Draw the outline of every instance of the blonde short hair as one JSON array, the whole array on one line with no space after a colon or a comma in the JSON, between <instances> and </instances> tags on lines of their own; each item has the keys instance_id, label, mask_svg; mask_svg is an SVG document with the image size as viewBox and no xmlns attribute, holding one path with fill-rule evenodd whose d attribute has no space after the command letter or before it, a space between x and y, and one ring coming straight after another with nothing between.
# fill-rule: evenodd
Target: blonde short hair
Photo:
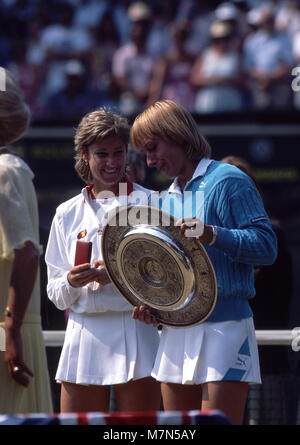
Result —
<instances>
[{"instance_id":1,"label":"blonde short hair","mask_svg":"<svg viewBox=\"0 0 300 445\"><path fill-rule=\"evenodd\" d=\"M90 185L93 179L89 167L82 158L80 149L84 149L87 153L90 145L97 141L102 141L111 138L119 138L126 146L129 143L130 129L127 119L112 111L103 107L85 115L80 122L75 135L75 169L83 181Z\"/></svg>"},{"instance_id":2,"label":"blonde short hair","mask_svg":"<svg viewBox=\"0 0 300 445\"><path fill-rule=\"evenodd\" d=\"M21 138L29 126L30 118L30 110L28 106L24 101L22 92L17 82L12 73L2 67L1 69L4 70L5 87L4 91L0 91L0 143L4 145L11 143Z\"/></svg>"},{"instance_id":3,"label":"blonde short hair","mask_svg":"<svg viewBox=\"0 0 300 445\"><path fill-rule=\"evenodd\" d=\"M151 141L156 138L160 138L167 142L179 145L186 153L188 158L193 161L199 161L205 157L210 157L211 153L211 148L207 141L200 133L196 123L191 113L182 106L170 100L161 100L152 105L135 118L131 131L131 141L133 146L137 149L142 148L146 142Z\"/></svg>"}]
</instances>

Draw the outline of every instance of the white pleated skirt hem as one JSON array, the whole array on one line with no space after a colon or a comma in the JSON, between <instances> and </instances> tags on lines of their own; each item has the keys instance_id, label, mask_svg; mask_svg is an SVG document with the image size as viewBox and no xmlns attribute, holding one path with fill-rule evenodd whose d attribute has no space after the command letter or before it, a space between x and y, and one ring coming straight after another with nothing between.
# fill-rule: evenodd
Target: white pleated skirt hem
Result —
<instances>
[{"instance_id":1,"label":"white pleated skirt hem","mask_svg":"<svg viewBox=\"0 0 300 445\"><path fill-rule=\"evenodd\" d=\"M150 376L155 360L159 341L159 337L157 329L132 318L131 312L116 312L112 311L94 314L78 314L70 311L64 343L55 379L59 382L68 382L85 385L114 385Z\"/></svg>"},{"instance_id":2,"label":"white pleated skirt hem","mask_svg":"<svg viewBox=\"0 0 300 445\"><path fill-rule=\"evenodd\" d=\"M98 379L91 379L84 377L86 376L80 377L76 377L72 379L71 377L65 378L59 378L57 372L56 379L56 383L60 384L64 382L77 384L85 386L108 386L122 384L132 381L142 379L147 377L151 377L151 373L150 375L149 372L145 375L136 377L134 377L128 380L128 378L126 375L118 376L114 377L114 379L108 378L107 380L104 375Z\"/></svg>"},{"instance_id":3,"label":"white pleated skirt hem","mask_svg":"<svg viewBox=\"0 0 300 445\"><path fill-rule=\"evenodd\" d=\"M176 329L167 327L163 327L158 351L154 367L151 374L157 381L181 384L202 384L208 382L227 380L232 381L241 381L251 383L261 383L258 350L252 317L243 320L212 323L208 321L194 327Z\"/></svg>"}]
</instances>

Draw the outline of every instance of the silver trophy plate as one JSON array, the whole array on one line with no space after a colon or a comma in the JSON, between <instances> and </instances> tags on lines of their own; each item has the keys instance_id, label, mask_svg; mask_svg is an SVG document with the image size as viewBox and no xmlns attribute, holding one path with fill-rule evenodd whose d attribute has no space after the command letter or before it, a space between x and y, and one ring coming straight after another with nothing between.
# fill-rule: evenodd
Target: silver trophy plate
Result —
<instances>
[{"instance_id":1,"label":"silver trophy plate","mask_svg":"<svg viewBox=\"0 0 300 445\"><path fill-rule=\"evenodd\" d=\"M153 207L141 206L118 207L108 221L103 231L101 244L103 260L108 274L112 282L124 298L133 306L147 305L160 324L175 327L183 327L195 325L204 321L211 313L216 303L217 297L217 283L214 269L205 249L199 241L183 237L172 216Z\"/></svg>"}]
</instances>

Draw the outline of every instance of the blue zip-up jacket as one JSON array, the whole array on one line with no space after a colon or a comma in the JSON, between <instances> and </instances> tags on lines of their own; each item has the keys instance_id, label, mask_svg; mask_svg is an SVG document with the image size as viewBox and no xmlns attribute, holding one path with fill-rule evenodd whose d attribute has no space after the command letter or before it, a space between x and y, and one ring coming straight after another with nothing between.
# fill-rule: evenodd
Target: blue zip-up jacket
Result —
<instances>
[{"instance_id":1,"label":"blue zip-up jacket","mask_svg":"<svg viewBox=\"0 0 300 445\"><path fill-rule=\"evenodd\" d=\"M261 197L256 187L251 179L237 167L222 162L203 159L199 164L192 178L186 185L182 194L178 187L176 178L170 187L161 197L160 206L162 210L169 212L176 218L195 216L207 224L216 226L218 231L216 242L213 246L204 245L215 269L218 286L218 296L216 305L213 311L206 321L214 321L237 320L253 316L248 300L255 296L254 277L253 269L254 265L270 265L275 261L277 254L277 239L265 210ZM190 194L193 198L193 205L189 205L189 210L181 204L185 200L190 199ZM170 210L170 197L173 202Z\"/></svg>"}]
</instances>

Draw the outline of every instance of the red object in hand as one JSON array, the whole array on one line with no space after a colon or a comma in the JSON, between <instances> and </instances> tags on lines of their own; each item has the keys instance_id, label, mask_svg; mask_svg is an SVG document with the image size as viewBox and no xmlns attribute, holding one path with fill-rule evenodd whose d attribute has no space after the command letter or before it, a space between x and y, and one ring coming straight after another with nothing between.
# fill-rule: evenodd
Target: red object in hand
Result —
<instances>
[{"instance_id":1,"label":"red object in hand","mask_svg":"<svg viewBox=\"0 0 300 445\"><path fill-rule=\"evenodd\" d=\"M82 241L77 241L76 246L75 258L75 262L74 264L75 266L86 263L90 263L92 247L92 242Z\"/></svg>"}]
</instances>

